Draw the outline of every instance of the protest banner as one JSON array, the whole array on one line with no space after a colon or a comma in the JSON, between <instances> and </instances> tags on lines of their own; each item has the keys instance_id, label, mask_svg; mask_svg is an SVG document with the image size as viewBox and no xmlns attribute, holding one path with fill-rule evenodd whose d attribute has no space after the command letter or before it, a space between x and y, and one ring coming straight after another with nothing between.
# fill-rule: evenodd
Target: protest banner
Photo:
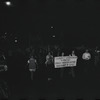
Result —
<instances>
[{"instance_id":1,"label":"protest banner","mask_svg":"<svg viewBox=\"0 0 100 100\"><path fill-rule=\"evenodd\" d=\"M54 62L55 68L61 68L68 67L72 67L76 66L77 62L77 56L64 56L62 57L56 57L54 58Z\"/></svg>"}]
</instances>

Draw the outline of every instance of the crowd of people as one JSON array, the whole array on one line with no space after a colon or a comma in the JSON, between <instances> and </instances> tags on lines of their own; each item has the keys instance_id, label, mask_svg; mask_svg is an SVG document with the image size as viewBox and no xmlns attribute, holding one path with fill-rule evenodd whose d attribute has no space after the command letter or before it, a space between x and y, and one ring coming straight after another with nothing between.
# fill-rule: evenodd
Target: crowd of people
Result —
<instances>
[{"instance_id":1,"label":"crowd of people","mask_svg":"<svg viewBox=\"0 0 100 100\"><path fill-rule=\"evenodd\" d=\"M29 78L30 80L34 80L34 74L36 77L37 73L36 75L37 72L42 72L42 75L45 74L45 75L48 81L55 79L66 79L66 73L73 78L77 77L77 73L79 72L84 74L89 72L89 71L98 69L100 70L99 66L100 64L100 52L99 47L89 48L83 46L79 47L75 47L57 46L42 46L36 47L30 46L29 48L23 49L19 48L14 50L11 49L6 52L0 53L0 57L2 54L3 58L7 61L8 70L6 72L10 70L14 71L13 76L11 75L9 76L13 78L14 74L17 74L17 77L21 75L17 73L19 69L20 71L22 66L22 70L26 68L27 72L31 73L30 74ZM61 56L59 57L70 56L77 56L77 65L74 67L55 68L54 62L54 58ZM15 67L17 67L18 70L17 71ZM44 70L45 70L46 74L45 72L44 74Z\"/></svg>"},{"instance_id":2,"label":"crowd of people","mask_svg":"<svg viewBox=\"0 0 100 100\"><path fill-rule=\"evenodd\" d=\"M65 56L77 56L78 58L77 62L77 66L81 64L81 65L85 67L83 68L84 69L80 68L86 72L89 72L86 70L92 69L92 67L90 68L91 65L89 64L95 65L93 66L98 66L100 61L100 54L99 47L92 48L88 48L83 46L77 47L71 47L61 46L55 45L57 46L43 46L35 47L31 46L25 49L23 49L23 50L19 48L15 50L9 50L8 55L9 57L18 56L18 60L20 56L21 57L22 54L24 56L26 60L24 61L28 62L26 64L29 69L29 70L31 73L31 80L33 80L33 73L36 72L37 69L45 69L46 67L48 75L48 80L52 80L51 79L50 77L53 75L54 71L54 57ZM75 70L79 67L72 67L74 68L69 68L71 69L69 73L71 73L72 77L75 77ZM65 68L59 68L61 69L60 73L60 77L63 77L64 72Z\"/></svg>"}]
</instances>

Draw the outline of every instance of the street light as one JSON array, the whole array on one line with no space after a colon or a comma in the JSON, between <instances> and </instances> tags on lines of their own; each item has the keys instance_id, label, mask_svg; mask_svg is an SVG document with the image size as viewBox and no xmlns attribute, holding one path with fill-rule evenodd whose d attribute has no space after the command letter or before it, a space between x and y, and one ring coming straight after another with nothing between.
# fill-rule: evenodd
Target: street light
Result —
<instances>
[{"instance_id":1,"label":"street light","mask_svg":"<svg viewBox=\"0 0 100 100\"><path fill-rule=\"evenodd\" d=\"M5 3L7 6L11 6L11 2L10 1L6 1Z\"/></svg>"}]
</instances>

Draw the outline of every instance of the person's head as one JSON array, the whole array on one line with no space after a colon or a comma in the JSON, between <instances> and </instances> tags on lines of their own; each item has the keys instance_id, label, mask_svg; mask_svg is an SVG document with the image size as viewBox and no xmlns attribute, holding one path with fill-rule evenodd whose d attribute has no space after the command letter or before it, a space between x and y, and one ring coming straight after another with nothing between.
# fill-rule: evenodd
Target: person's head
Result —
<instances>
[{"instance_id":1,"label":"person's head","mask_svg":"<svg viewBox=\"0 0 100 100\"><path fill-rule=\"evenodd\" d=\"M86 53L87 52L90 50L86 49Z\"/></svg>"},{"instance_id":2,"label":"person's head","mask_svg":"<svg viewBox=\"0 0 100 100\"><path fill-rule=\"evenodd\" d=\"M64 52L63 53L62 51L61 56L64 56Z\"/></svg>"},{"instance_id":3,"label":"person's head","mask_svg":"<svg viewBox=\"0 0 100 100\"><path fill-rule=\"evenodd\" d=\"M32 55L30 58L34 58Z\"/></svg>"},{"instance_id":4,"label":"person's head","mask_svg":"<svg viewBox=\"0 0 100 100\"><path fill-rule=\"evenodd\" d=\"M52 55L52 52L48 52L48 55Z\"/></svg>"},{"instance_id":5,"label":"person's head","mask_svg":"<svg viewBox=\"0 0 100 100\"><path fill-rule=\"evenodd\" d=\"M73 49L72 54L75 54L75 51Z\"/></svg>"},{"instance_id":6,"label":"person's head","mask_svg":"<svg viewBox=\"0 0 100 100\"><path fill-rule=\"evenodd\" d=\"M72 56L75 56L75 51L73 49L72 54Z\"/></svg>"},{"instance_id":7,"label":"person's head","mask_svg":"<svg viewBox=\"0 0 100 100\"><path fill-rule=\"evenodd\" d=\"M50 51L49 53L48 51L48 55L51 55Z\"/></svg>"}]
</instances>

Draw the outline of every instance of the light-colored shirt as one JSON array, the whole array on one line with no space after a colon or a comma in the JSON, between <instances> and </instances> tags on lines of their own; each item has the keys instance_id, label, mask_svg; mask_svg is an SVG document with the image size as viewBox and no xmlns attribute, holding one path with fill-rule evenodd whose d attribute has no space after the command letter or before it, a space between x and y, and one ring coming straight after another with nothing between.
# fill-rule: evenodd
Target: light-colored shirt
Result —
<instances>
[{"instance_id":1,"label":"light-colored shirt","mask_svg":"<svg viewBox=\"0 0 100 100\"><path fill-rule=\"evenodd\" d=\"M82 59L86 60L90 60L91 58L91 54L87 52L85 52L84 54L83 52Z\"/></svg>"}]
</instances>

